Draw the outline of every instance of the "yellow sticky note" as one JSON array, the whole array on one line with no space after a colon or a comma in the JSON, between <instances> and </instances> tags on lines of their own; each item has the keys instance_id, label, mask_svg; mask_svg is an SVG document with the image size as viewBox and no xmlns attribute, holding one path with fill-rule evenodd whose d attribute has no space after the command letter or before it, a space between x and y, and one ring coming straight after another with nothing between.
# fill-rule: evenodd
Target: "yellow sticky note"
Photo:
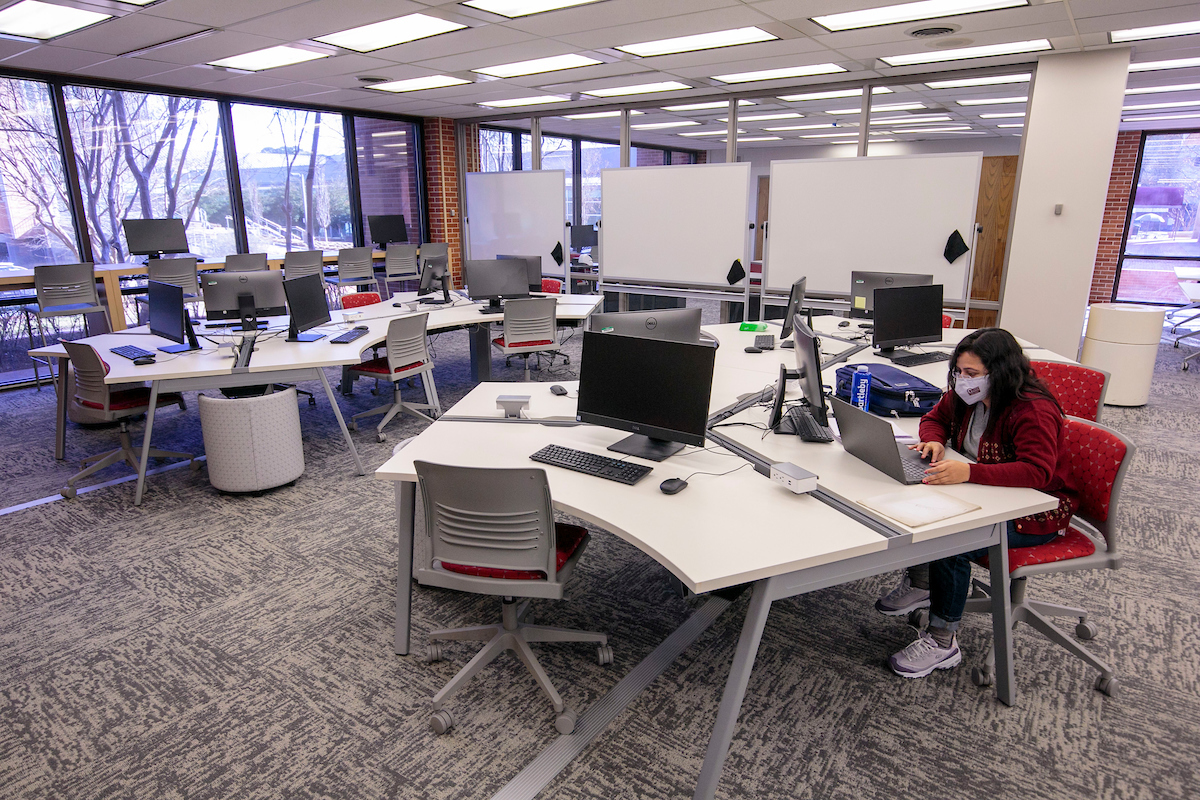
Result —
<instances>
[{"instance_id":1,"label":"yellow sticky note","mask_svg":"<svg viewBox=\"0 0 1200 800\"><path fill-rule=\"evenodd\" d=\"M853 297L854 308L857 310L866 310L866 297Z\"/></svg>"}]
</instances>

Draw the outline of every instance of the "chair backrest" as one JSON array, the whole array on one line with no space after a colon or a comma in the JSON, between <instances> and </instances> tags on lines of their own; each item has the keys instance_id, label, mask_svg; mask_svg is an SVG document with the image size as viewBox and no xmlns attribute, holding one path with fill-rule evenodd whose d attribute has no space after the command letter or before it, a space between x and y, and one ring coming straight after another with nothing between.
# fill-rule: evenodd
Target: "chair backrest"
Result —
<instances>
[{"instance_id":1,"label":"chair backrest","mask_svg":"<svg viewBox=\"0 0 1200 800\"><path fill-rule=\"evenodd\" d=\"M395 318L389 324L386 342L386 351L390 371L393 375L396 370L419 363L428 363L432 361L427 344L427 328L428 312Z\"/></svg>"},{"instance_id":2,"label":"chair backrest","mask_svg":"<svg viewBox=\"0 0 1200 800\"><path fill-rule=\"evenodd\" d=\"M285 279L290 279L312 275L323 275L323 252L318 250L309 251L287 251L284 258L284 267Z\"/></svg>"},{"instance_id":3,"label":"chair backrest","mask_svg":"<svg viewBox=\"0 0 1200 800\"><path fill-rule=\"evenodd\" d=\"M1108 372L1083 365L1057 362L1030 361L1034 371L1047 385L1067 415L1097 422L1102 412L1109 376Z\"/></svg>"},{"instance_id":4,"label":"chair backrest","mask_svg":"<svg viewBox=\"0 0 1200 800\"><path fill-rule=\"evenodd\" d=\"M34 270L35 289L39 308L43 310L54 307L78 305L98 306L100 302L95 282L94 264L90 262L69 264L36 266Z\"/></svg>"},{"instance_id":5,"label":"chair backrest","mask_svg":"<svg viewBox=\"0 0 1200 800\"><path fill-rule=\"evenodd\" d=\"M228 272L264 271L268 269L267 253L252 253L250 254L231 254L226 256L224 270Z\"/></svg>"},{"instance_id":6,"label":"chair backrest","mask_svg":"<svg viewBox=\"0 0 1200 800\"><path fill-rule=\"evenodd\" d=\"M420 245L420 259L422 265L430 261L438 260L448 267L449 255L447 243L425 243Z\"/></svg>"},{"instance_id":7,"label":"chair backrest","mask_svg":"<svg viewBox=\"0 0 1200 800\"><path fill-rule=\"evenodd\" d=\"M1080 504L1075 518L1085 522L1104 538L1110 555L1116 554L1115 518L1125 475L1136 449L1132 442L1119 433L1097 423L1068 416L1064 422L1065 444L1070 482L1078 491Z\"/></svg>"},{"instance_id":8,"label":"chair backrest","mask_svg":"<svg viewBox=\"0 0 1200 800\"><path fill-rule=\"evenodd\" d=\"M385 268L386 276L391 279L401 279L416 278L419 274L419 267L417 257L417 245L411 244L394 243L388 245L385 252Z\"/></svg>"},{"instance_id":9,"label":"chair backrest","mask_svg":"<svg viewBox=\"0 0 1200 800\"><path fill-rule=\"evenodd\" d=\"M556 314L557 302L555 298L524 298L507 300L504 307L503 333L506 347L532 347L534 342L557 346Z\"/></svg>"},{"instance_id":10,"label":"chair backrest","mask_svg":"<svg viewBox=\"0 0 1200 800\"><path fill-rule=\"evenodd\" d=\"M88 344L72 341L61 341L62 345L67 351L74 373L74 401L87 401L101 406L104 412L109 412L110 390L104 380L109 370L94 347Z\"/></svg>"},{"instance_id":11,"label":"chair backrest","mask_svg":"<svg viewBox=\"0 0 1200 800\"><path fill-rule=\"evenodd\" d=\"M544 581L502 581L455 574L453 578L465 580L468 585L457 587L484 593L529 596L527 584L555 584L557 580L554 519L550 493L545 471L539 468L487 469L444 465L416 460L415 466L425 511L426 533L429 538L428 563L431 570L439 562L500 569L539 570L549 577ZM487 585L504 583L513 588L489 591ZM481 588L471 587L471 582L477 582Z\"/></svg>"},{"instance_id":12,"label":"chair backrest","mask_svg":"<svg viewBox=\"0 0 1200 800\"><path fill-rule=\"evenodd\" d=\"M953 328L953 318L947 314L942 314L942 328Z\"/></svg>"},{"instance_id":13,"label":"chair backrest","mask_svg":"<svg viewBox=\"0 0 1200 800\"><path fill-rule=\"evenodd\" d=\"M374 279L372 255L373 251L370 246L339 249L337 262L338 276L340 281L359 279Z\"/></svg>"},{"instance_id":14,"label":"chair backrest","mask_svg":"<svg viewBox=\"0 0 1200 800\"><path fill-rule=\"evenodd\" d=\"M381 298L378 292L353 292L343 295L341 299L343 310L374 304L381 302Z\"/></svg>"},{"instance_id":15,"label":"chair backrest","mask_svg":"<svg viewBox=\"0 0 1200 800\"><path fill-rule=\"evenodd\" d=\"M150 259L148 263L148 279L156 282L165 283L181 287L186 295L199 296L200 290L198 278L197 261L195 257L182 257L167 259Z\"/></svg>"},{"instance_id":16,"label":"chair backrest","mask_svg":"<svg viewBox=\"0 0 1200 800\"><path fill-rule=\"evenodd\" d=\"M541 285L541 290L543 293L558 294L562 292L563 281L552 278L542 278Z\"/></svg>"}]
</instances>

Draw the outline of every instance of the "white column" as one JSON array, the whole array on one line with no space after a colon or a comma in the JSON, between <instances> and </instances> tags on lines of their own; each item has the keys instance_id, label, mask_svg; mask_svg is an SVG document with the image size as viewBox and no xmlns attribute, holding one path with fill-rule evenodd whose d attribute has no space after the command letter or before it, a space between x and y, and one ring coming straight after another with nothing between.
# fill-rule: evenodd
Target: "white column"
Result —
<instances>
[{"instance_id":1,"label":"white column","mask_svg":"<svg viewBox=\"0 0 1200 800\"><path fill-rule=\"evenodd\" d=\"M1128 47L1101 51L1043 56L1040 60L1032 83L1022 144L1013 217L1001 296L1000 325L1015 334L1063 355L1074 357L1078 354L1124 97L1130 54Z\"/></svg>"}]
</instances>

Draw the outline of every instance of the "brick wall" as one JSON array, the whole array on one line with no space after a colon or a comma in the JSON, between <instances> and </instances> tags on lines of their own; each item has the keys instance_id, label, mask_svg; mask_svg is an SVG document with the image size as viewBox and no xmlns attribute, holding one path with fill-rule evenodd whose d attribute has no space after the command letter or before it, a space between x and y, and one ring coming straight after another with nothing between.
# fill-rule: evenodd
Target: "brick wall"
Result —
<instances>
[{"instance_id":1,"label":"brick wall","mask_svg":"<svg viewBox=\"0 0 1200 800\"><path fill-rule=\"evenodd\" d=\"M430 237L431 242L445 242L449 244L449 259L453 287L462 287L461 271L462 265L460 220L458 212L459 204L455 126L454 120L445 118L426 118L423 123L426 185L427 190ZM475 157L478 164L478 144L475 136Z\"/></svg>"},{"instance_id":2,"label":"brick wall","mask_svg":"<svg viewBox=\"0 0 1200 800\"><path fill-rule=\"evenodd\" d=\"M708 151L701 151L697 153L696 163L701 164L708 163Z\"/></svg>"},{"instance_id":3,"label":"brick wall","mask_svg":"<svg viewBox=\"0 0 1200 800\"><path fill-rule=\"evenodd\" d=\"M1141 133L1137 131L1124 131L1119 133L1117 141L1089 298L1089 303L1108 302L1112 299L1117 266L1122 245L1129 198L1133 182L1136 178L1135 171Z\"/></svg>"},{"instance_id":4,"label":"brick wall","mask_svg":"<svg viewBox=\"0 0 1200 800\"><path fill-rule=\"evenodd\" d=\"M635 154L636 160L633 166L660 166L664 164L664 151L660 150L653 150L645 148L636 148Z\"/></svg>"}]
</instances>

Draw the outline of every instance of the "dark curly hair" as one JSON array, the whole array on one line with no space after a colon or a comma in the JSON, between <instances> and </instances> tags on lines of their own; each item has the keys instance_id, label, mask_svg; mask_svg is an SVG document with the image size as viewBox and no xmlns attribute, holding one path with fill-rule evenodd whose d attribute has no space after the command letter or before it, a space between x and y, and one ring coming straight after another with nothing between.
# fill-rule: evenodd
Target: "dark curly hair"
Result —
<instances>
[{"instance_id":1,"label":"dark curly hair","mask_svg":"<svg viewBox=\"0 0 1200 800\"><path fill-rule=\"evenodd\" d=\"M1028 400L1040 397L1050 400L1062 414L1061 406L1048 387L1036 374L1022 348L1010 332L1000 328L983 328L970 333L959 342L950 361L948 385L952 393L955 387L958 358L962 353L972 353L981 360L991 379L988 428L989 433L1008 407L1017 400ZM969 406L954 394L954 430L960 428Z\"/></svg>"}]
</instances>

